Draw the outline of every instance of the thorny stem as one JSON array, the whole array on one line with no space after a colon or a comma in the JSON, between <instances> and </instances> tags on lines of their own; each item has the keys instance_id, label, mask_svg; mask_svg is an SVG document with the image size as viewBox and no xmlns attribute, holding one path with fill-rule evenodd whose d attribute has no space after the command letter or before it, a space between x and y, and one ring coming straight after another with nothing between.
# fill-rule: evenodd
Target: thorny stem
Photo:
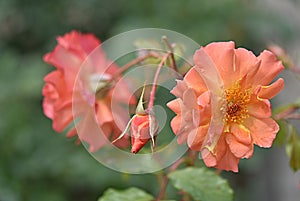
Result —
<instances>
[{"instance_id":1,"label":"thorny stem","mask_svg":"<svg viewBox=\"0 0 300 201\"><path fill-rule=\"evenodd\" d=\"M162 39L166 44L167 45L170 52L171 62L171 66L173 69L173 70L177 71L176 60L175 62L174 51L173 46L172 46L166 36L163 36Z\"/></svg>"},{"instance_id":2,"label":"thorny stem","mask_svg":"<svg viewBox=\"0 0 300 201\"><path fill-rule=\"evenodd\" d=\"M159 64L155 75L154 78L151 91L150 94L150 98L147 110L152 110L154 104L156 88L157 83L159 75L164 63L166 60L170 55L170 53L168 53L165 55L164 56Z\"/></svg>"}]
</instances>

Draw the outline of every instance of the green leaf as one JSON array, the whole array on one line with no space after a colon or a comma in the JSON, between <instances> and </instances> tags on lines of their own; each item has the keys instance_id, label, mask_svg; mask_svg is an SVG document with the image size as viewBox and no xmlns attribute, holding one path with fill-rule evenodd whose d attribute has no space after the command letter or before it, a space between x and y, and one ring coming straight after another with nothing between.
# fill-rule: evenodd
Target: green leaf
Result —
<instances>
[{"instance_id":1,"label":"green leaf","mask_svg":"<svg viewBox=\"0 0 300 201\"><path fill-rule=\"evenodd\" d=\"M298 171L296 170L300 169L300 139L297 133L297 132L296 128L292 125L290 127L290 136L287 143L286 148L286 152L287 154L290 158L290 166L294 171Z\"/></svg>"},{"instance_id":2,"label":"green leaf","mask_svg":"<svg viewBox=\"0 0 300 201\"><path fill-rule=\"evenodd\" d=\"M104 192L103 196L98 199L98 201L150 201L154 199L154 197L144 191L134 187L123 190L121 190L109 189Z\"/></svg>"},{"instance_id":3,"label":"green leaf","mask_svg":"<svg viewBox=\"0 0 300 201\"><path fill-rule=\"evenodd\" d=\"M280 129L278 133L274 142L274 144L281 146L285 143L289 132L289 127L287 122L285 121L283 121L279 120L278 122L277 120L278 126L279 124Z\"/></svg>"},{"instance_id":4,"label":"green leaf","mask_svg":"<svg viewBox=\"0 0 300 201\"><path fill-rule=\"evenodd\" d=\"M182 170L178 170L173 172L169 174L169 177L175 187L176 188L184 191L190 194L195 200L208 201L233 201L233 191L230 187L227 181L219 176L213 172L204 168L190 168L190 167Z\"/></svg>"}]
</instances>

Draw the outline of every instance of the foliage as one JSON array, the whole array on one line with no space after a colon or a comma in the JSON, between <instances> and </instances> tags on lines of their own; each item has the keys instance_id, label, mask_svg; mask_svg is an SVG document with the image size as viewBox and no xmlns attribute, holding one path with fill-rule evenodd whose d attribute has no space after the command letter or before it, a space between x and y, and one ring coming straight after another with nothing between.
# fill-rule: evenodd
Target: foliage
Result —
<instances>
[{"instance_id":1,"label":"foliage","mask_svg":"<svg viewBox=\"0 0 300 201\"><path fill-rule=\"evenodd\" d=\"M300 169L300 138L297 133L297 131L295 127L291 125L289 125L290 127L290 136L287 142L286 149L286 151L287 153L290 158L290 165L293 170L296 171L299 169Z\"/></svg>"},{"instance_id":2,"label":"foliage","mask_svg":"<svg viewBox=\"0 0 300 201\"><path fill-rule=\"evenodd\" d=\"M177 189L182 190L190 194L195 200L208 201L233 201L233 191L226 180L217 175L213 172L204 168L186 168L184 169L175 171L169 174L169 178L170 178L173 184Z\"/></svg>"},{"instance_id":3,"label":"foliage","mask_svg":"<svg viewBox=\"0 0 300 201\"><path fill-rule=\"evenodd\" d=\"M43 84L42 77L52 68L42 62L43 55L51 49L55 42L55 36L63 34L72 29L77 29L84 32L92 32L104 41L115 34L135 28L146 27L160 27L174 30L187 35L202 45L214 40L236 40L238 45L242 44L256 51L260 50L271 40L285 45L290 44L300 35L294 30L295 26L289 19L283 18L276 12L262 12L263 8L257 10L252 1L226 0L212 1L208 0L200 1L196 0L180 1L167 0L163 1L156 0L152 1L101 0L79 1L81 0L51 1L23 0L1 0L0 5L0 66L0 109L1 113L0 126L0 199L5 201L50 200L64 201L95 200L108 188L126 189L134 184L154 195L158 187L152 175L122 175L107 169L91 158L81 145L76 147L74 138L66 140L64 136L56 133L51 129L51 122L42 114L41 105L41 88ZM270 192L277 192L279 183L272 183L273 187L263 189L264 193L260 194L253 187L262 180L267 170L260 170L257 174L257 181L251 183L253 171L245 168L243 175L239 175L238 179L233 174L227 176L233 184L237 197L243 194L247 195L244 200L265 199L269 196ZM288 152L293 160L294 167L299 168L298 155L299 143L292 143L293 139L298 139L294 133L288 140ZM175 200L179 199L174 188L169 186L167 190L169 197ZM238 184L246 182L250 183L248 187ZM252 158L253 163L260 159Z\"/></svg>"},{"instance_id":4,"label":"foliage","mask_svg":"<svg viewBox=\"0 0 300 201\"><path fill-rule=\"evenodd\" d=\"M151 195L139 189L132 187L122 191L118 191L113 189L109 189L104 192L104 195L97 201L121 201L119 200L126 201L133 201L131 200L139 201L150 201L154 199Z\"/></svg>"}]
</instances>

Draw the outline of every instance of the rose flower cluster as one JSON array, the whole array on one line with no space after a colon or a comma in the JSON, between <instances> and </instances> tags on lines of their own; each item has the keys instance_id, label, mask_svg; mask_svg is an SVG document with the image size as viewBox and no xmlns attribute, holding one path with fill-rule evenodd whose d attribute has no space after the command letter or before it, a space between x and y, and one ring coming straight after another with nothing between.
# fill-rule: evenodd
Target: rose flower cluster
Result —
<instances>
[{"instance_id":1,"label":"rose flower cluster","mask_svg":"<svg viewBox=\"0 0 300 201\"><path fill-rule=\"evenodd\" d=\"M243 48L235 48L234 42L215 42L202 47L196 51L193 58L194 64L184 76L183 80L177 80L177 84L170 93L177 97L166 105L177 115L171 121L172 130L177 137L178 144L186 143L191 150L199 151L206 166L224 170L237 172L240 159L253 157L254 145L266 148L271 147L280 127L272 118L272 111L270 99L277 95L284 87L284 80L280 78L273 82L274 78L285 68L271 51L264 51L258 56ZM53 129L59 133L69 128L67 136L71 137L79 134L73 124L85 124L85 120L81 118L76 122L80 115L79 111L74 112L72 108L74 103L83 105L82 109L92 108L92 118L95 118L105 137L116 146L123 148L129 146L128 133L131 132L132 152L136 153L148 142L153 143L158 127L154 114L149 113L147 109L138 110L128 124L125 130L121 130L116 124L112 110L111 97L114 90L112 79L117 80L122 76L117 65L107 59L105 52L97 47L102 43L93 35L73 31L57 38L58 43L54 50L44 56L44 61L54 66L55 70L51 72L44 78L45 84L43 91L44 100L43 107L45 115L53 120ZM95 92L87 87L79 88L73 87L77 79L82 79L78 75L84 62L88 59L92 60L92 69L87 79L80 80L85 87L93 84L94 75L103 75L98 80L99 89ZM108 141L99 139L96 133L90 132L87 124L87 131L83 130L84 135L78 135L80 140L88 143L90 151L96 151ZM137 101L134 97L127 101L132 96L124 83L124 89L118 93L118 103L136 105ZM211 71L212 77L207 77L202 72ZM141 101L145 102L142 94L138 108L142 107ZM120 114L126 112L119 108ZM92 52L94 57L87 58ZM101 87L107 87L103 91Z\"/></svg>"}]
</instances>

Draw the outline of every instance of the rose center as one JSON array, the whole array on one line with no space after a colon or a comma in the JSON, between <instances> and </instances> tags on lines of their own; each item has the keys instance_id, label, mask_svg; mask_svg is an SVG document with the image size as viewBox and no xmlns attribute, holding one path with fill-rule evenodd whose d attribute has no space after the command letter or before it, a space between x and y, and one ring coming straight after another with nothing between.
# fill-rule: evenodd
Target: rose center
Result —
<instances>
[{"instance_id":1,"label":"rose center","mask_svg":"<svg viewBox=\"0 0 300 201\"><path fill-rule=\"evenodd\" d=\"M235 83L231 88L225 90L225 94L227 103L225 119L226 123L236 123L240 124L241 123L249 116L247 107L250 101L250 97L251 91L250 89L241 89L240 85L239 83Z\"/></svg>"}]
</instances>

